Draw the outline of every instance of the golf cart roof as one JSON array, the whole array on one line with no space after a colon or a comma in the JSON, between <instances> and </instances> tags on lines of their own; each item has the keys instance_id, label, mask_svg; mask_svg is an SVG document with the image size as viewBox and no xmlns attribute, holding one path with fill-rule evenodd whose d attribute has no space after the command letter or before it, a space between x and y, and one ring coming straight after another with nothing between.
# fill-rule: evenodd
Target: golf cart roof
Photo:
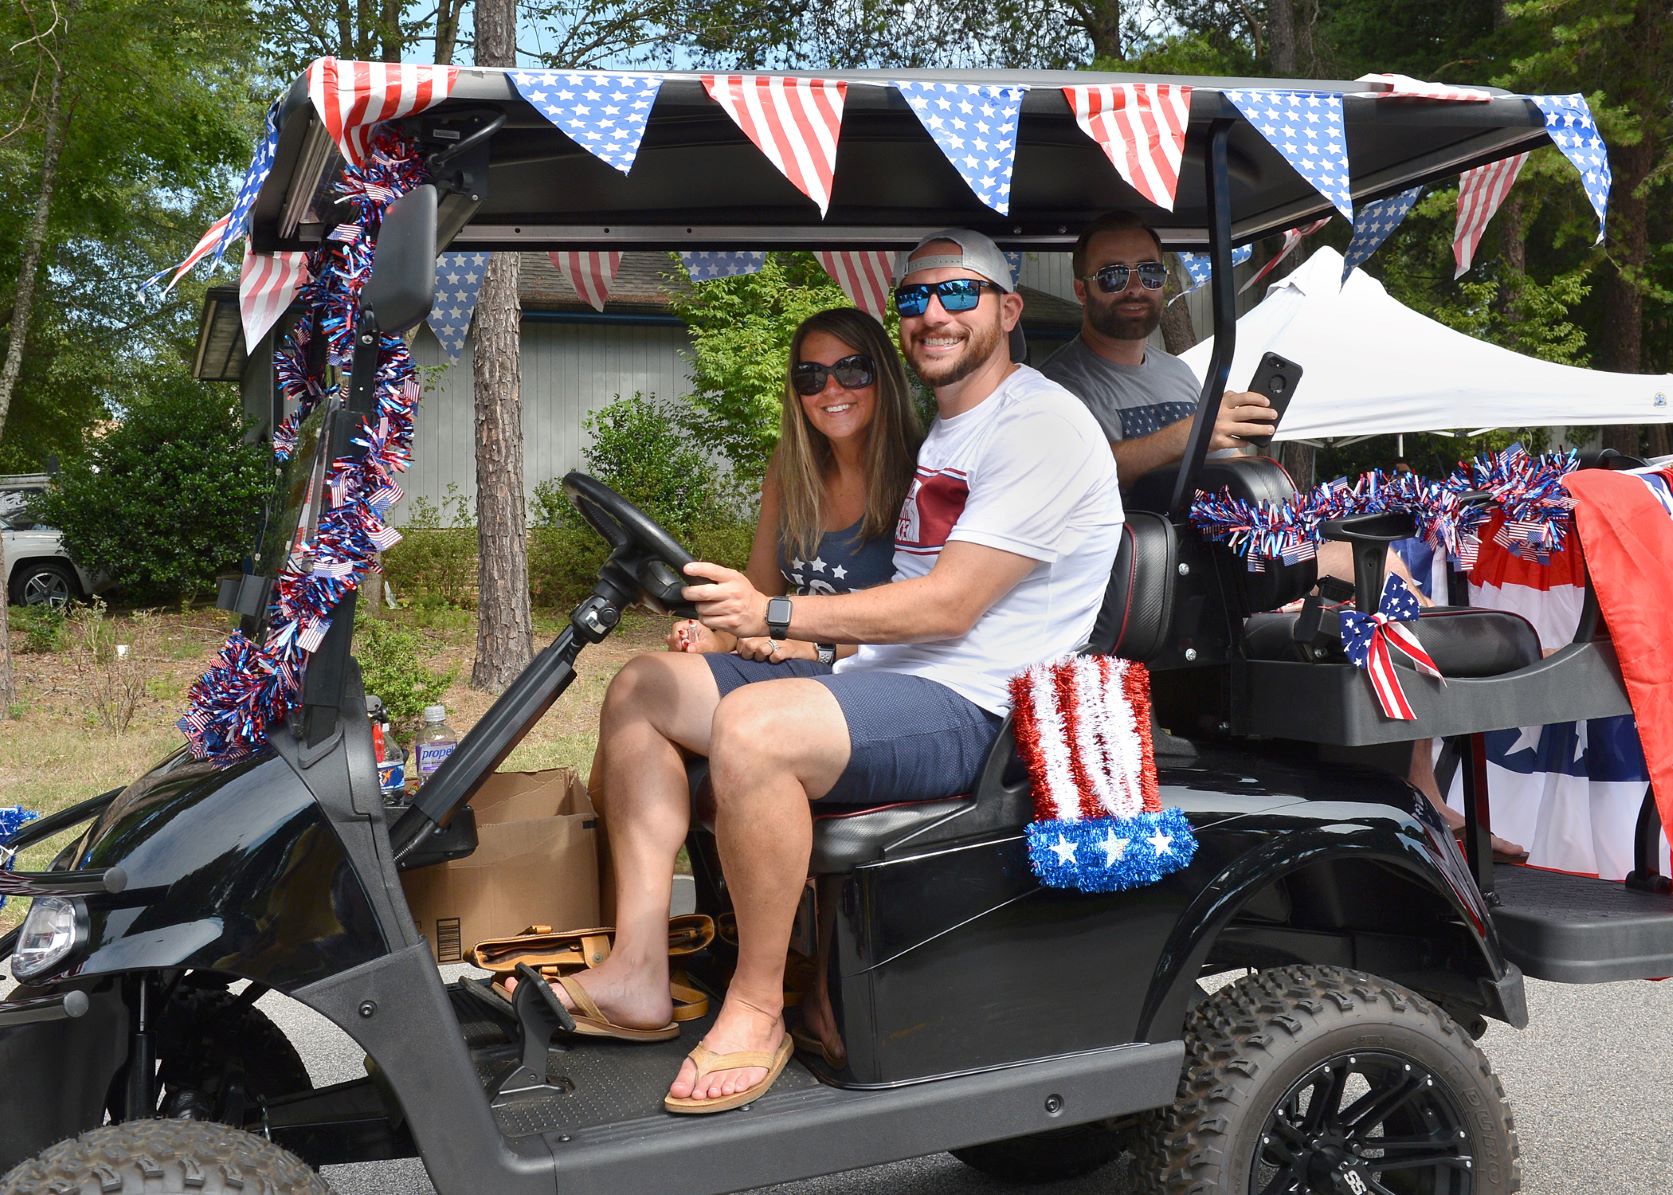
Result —
<instances>
[{"instance_id":1,"label":"golf cart roof","mask_svg":"<svg viewBox=\"0 0 1673 1195\"><path fill-rule=\"evenodd\" d=\"M1169 248L1205 250L1212 221L1205 167L1211 127L1227 121L1232 241L1243 243L1332 212L1332 205L1291 167L1223 93L1240 87L1342 93L1354 202L1362 203L1548 143L1542 114L1532 101L1490 88L1489 102L1373 98L1388 86L1377 82L1158 77L1082 72L928 71L786 72L787 76L847 82L830 206L826 216L774 166L706 92L701 73L666 73L631 173L624 175L567 137L523 98L506 70L461 67L449 98L402 125L432 150L456 143L500 117L468 175L476 192L443 199L441 237L455 249L532 248L902 248L930 229L956 224L981 229L1009 248L1065 248L1092 217L1114 208L1134 211L1156 227ZM1155 206L1124 182L1098 145L1078 126L1062 87L1142 82L1190 85L1189 125L1174 212ZM893 83L900 80L1024 87L1009 213L1003 216L982 203L941 152ZM261 252L310 247L336 222L324 188L338 167L338 154L302 78L281 103L275 164L252 209L252 244Z\"/></svg>"}]
</instances>

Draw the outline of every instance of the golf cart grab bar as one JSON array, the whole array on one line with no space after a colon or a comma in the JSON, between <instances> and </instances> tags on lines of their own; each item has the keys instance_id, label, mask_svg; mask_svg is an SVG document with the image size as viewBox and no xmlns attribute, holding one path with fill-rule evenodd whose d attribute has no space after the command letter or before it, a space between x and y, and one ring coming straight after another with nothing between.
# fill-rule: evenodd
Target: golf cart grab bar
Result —
<instances>
[{"instance_id":1,"label":"golf cart grab bar","mask_svg":"<svg viewBox=\"0 0 1673 1195\"><path fill-rule=\"evenodd\" d=\"M0 893L9 896L30 896L116 895L125 891L128 883L127 875L120 866L104 869L37 872L0 871Z\"/></svg>"}]
</instances>

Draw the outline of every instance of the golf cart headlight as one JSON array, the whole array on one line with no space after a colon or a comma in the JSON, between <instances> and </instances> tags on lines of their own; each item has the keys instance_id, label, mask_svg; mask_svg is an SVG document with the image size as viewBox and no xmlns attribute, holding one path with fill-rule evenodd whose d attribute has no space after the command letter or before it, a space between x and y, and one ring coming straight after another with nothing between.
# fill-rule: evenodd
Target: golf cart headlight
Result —
<instances>
[{"instance_id":1,"label":"golf cart headlight","mask_svg":"<svg viewBox=\"0 0 1673 1195\"><path fill-rule=\"evenodd\" d=\"M61 962L84 942L88 931L88 921L84 905L80 900L44 896L35 898L24 922L10 965L15 979L27 981L45 973Z\"/></svg>"}]
</instances>

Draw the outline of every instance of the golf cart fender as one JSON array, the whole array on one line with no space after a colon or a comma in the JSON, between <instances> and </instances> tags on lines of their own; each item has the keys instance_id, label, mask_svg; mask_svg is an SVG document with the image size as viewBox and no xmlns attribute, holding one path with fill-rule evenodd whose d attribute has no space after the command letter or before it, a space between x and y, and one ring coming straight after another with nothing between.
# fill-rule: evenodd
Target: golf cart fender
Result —
<instances>
[{"instance_id":1,"label":"golf cart fender","mask_svg":"<svg viewBox=\"0 0 1673 1195\"><path fill-rule=\"evenodd\" d=\"M116 983L70 985L88 996L86 1011L79 1015L0 1027L0 1074L7 1076L6 1093L0 1100L0 1173L58 1141L102 1123L112 1081L127 1056L128 1013ZM0 1003L0 1015L9 1004L49 994L49 989L19 987ZM67 987L50 988L51 994L64 994Z\"/></svg>"},{"instance_id":2,"label":"golf cart fender","mask_svg":"<svg viewBox=\"0 0 1673 1195\"><path fill-rule=\"evenodd\" d=\"M1206 827L1202 844L1211 847L1219 832L1255 830L1259 837L1238 843L1235 850L1203 853L1221 862L1218 872L1202 887L1179 918L1145 1003L1139 1027L1141 1040L1161 1040L1176 1035L1199 991L1197 981L1218 939L1236 917L1285 879L1327 864L1349 863L1364 869L1368 882L1375 876L1372 864L1391 870L1438 912L1445 908L1460 940L1474 945L1461 953L1472 964L1452 981L1468 1004L1478 1005L1482 1013L1521 1028L1528 1022L1521 972L1504 959L1485 900L1450 841L1450 833L1395 807L1345 802L1308 802L1304 807L1288 806L1276 818L1243 818L1219 827ZM1301 962L1343 962L1399 980L1359 961L1358 957L1298 957ZM1347 942L1350 925L1334 939Z\"/></svg>"}]
</instances>

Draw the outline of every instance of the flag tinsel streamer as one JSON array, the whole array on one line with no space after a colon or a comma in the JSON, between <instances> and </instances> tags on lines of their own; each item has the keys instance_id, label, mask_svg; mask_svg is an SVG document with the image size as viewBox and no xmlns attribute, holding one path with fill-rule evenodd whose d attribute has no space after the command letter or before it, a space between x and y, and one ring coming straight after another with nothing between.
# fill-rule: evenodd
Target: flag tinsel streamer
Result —
<instances>
[{"instance_id":1,"label":"flag tinsel streamer","mask_svg":"<svg viewBox=\"0 0 1673 1195\"><path fill-rule=\"evenodd\" d=\"M1107 893L1146 886L1189 864L1197 849L1194 834L1181 809L1162 808L1153 751L1148 675L1142 665L1106 656L1073 656L1036 666L1011 679L1014 738L1031 781L1036 817L1026 828L1030 866L1045 886Z\"/></svg>"},{"instance_id":2,"label":"flag tinsel streamer","mask_svg":"<svg viewBox=\"0 0 1673 1195\"><path fill-rule=\"evenodd\" d=\"M228 765L263 750L271 731L298 707L307 658L322 643L338 604L377 568L376 554L394 545L400 535L385 523L388 508L403 496L395 478L410 466L413 421L420 390L407 346L401 337L380 337L373 409L352 439L358 451L332 461L326 481L326 506L315 535L277 574L268 610L266 638L258 644L237 631L226 640L213 665L190 689L188 709L179 722L194 757ZM339 388L309 377L307 359L313 335L324 336L326 363L346 370L351 363L360 292L370 275L377 227L388 204L428 180L414 149L392 130L382 128L373 136L366 166L347 165L335 188L352 219L339 224L310 256L311 280L299 294L309 310L282 341L275 358L277 380L286 401L297 408L274 433L275 456L283 463L295 452L299 427L318 404L335 396Z\"/></svg>"},{"instance_id":3,"label":"flag tinsel streamer","mask_svg":"<svg viewBox=\"0 0 1673 1195\"><path fill-rule=\"evenodd\" d=\"M39 816L37 812L25 809L20 806L0 807L0 870L12 871L15 860L15 854L9 847L10 841L25 824ZM5 891L0 891L0 907L4 906L6 899Z\"/></svg>"},{"instance_id":4,"label":"flag tinsel streamer","mask_svg":"<svg viewBox=\"0 0 1673 1195\"><path fill-rule=\"evenodd\" d=\"M1497 538L1513 553L1545 563L1562 545L1572 526L1572 503L1559 480L1578 466L1575 452L1531 455L1520 444L1463 463L1444 481L1425 480L1413 474L1387 474L1380 470L1368 471L1352 483L1340 478L1295 495L1283 504L1252 503L1221 492L1198 491L1190 510L1191 523L1210 541L1224 543L1258 572L1266 559L1292 562L1312 556L1322 539L1320 525L1326 520L1367 513L1404 512L1415 516L1415 534L1468 568L1473 563L1477 531L1495 508L1504 511L1507 522ZM1486 505L1470 497L1483 491L1489 496Z\"/></svg>"}]
</instances>

